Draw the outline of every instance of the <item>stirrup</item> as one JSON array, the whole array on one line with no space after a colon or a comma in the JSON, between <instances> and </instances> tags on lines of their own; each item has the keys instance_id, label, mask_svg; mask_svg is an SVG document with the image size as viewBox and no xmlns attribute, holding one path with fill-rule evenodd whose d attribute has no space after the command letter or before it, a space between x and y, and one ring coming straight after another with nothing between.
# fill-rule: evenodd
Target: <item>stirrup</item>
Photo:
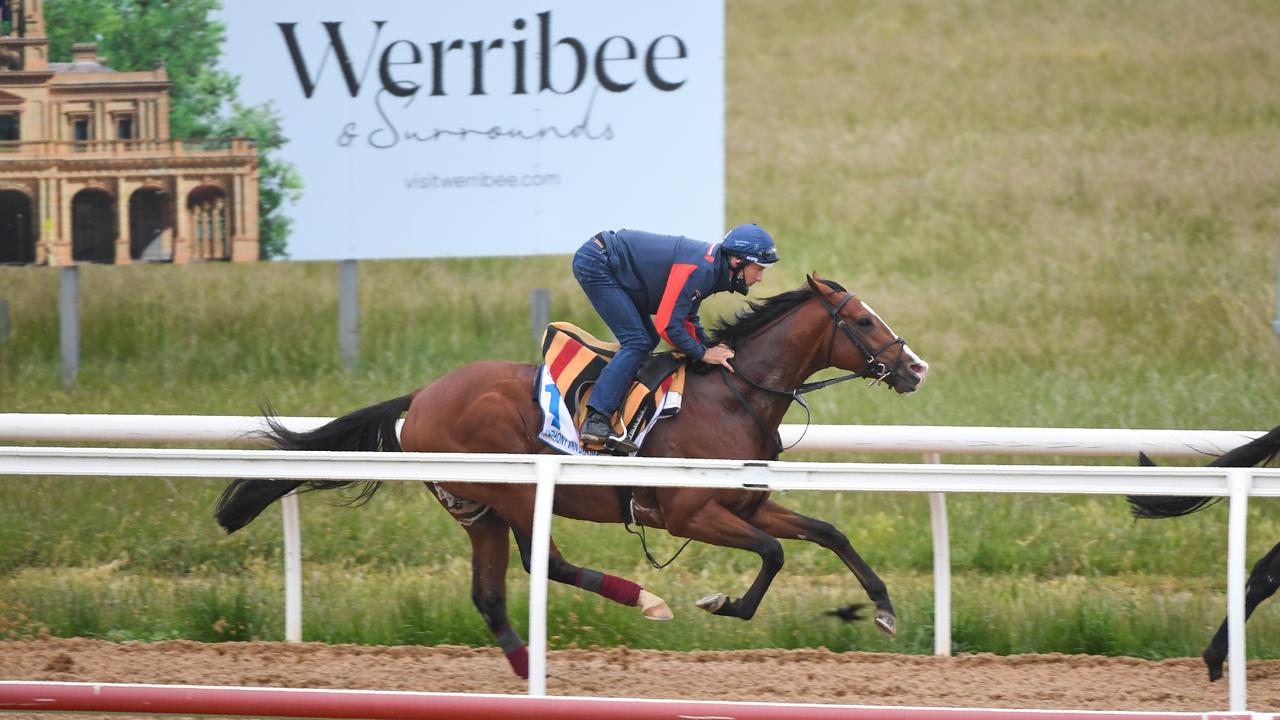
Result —
<instances>
[{"instance_id":1,"label":"stirrup","mask_svg":"<svg viewBox=\"0 0 1280 720\"><path fill-rule=\"evenodd\" d=\"M638 446L623 434L616 437L610 435L605 441L602 446L605 451L615 455L630 455L638 452Z\"/></svg>"}]
</instances>

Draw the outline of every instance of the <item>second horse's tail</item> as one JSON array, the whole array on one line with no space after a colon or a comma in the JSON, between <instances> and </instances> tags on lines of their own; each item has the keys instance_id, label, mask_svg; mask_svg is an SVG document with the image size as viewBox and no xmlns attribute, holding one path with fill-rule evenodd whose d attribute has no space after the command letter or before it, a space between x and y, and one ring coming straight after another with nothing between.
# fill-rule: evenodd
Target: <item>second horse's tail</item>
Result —
<instances>
[{"instance_id":1,"label":"second horse's tail","mask_svg":"<svg viewBox=\"0 0 1280 720\"><path fill-rule=\"evenodd\" d=\"M401 452L396 425L401 416L409 407L414 395L410 394L349 413L313 430L300 432L289 430L269 411L264 415L270 430L262 434L278 448L286 450L373 451ZM380 484L375 482L354 481L242 479L232 481L222 493L215 507L215 519L229 534L247 525L272 503L295 489L310 490L335 489L363 483L364 487L352 503L357 504L369 500Z\"/></svg>"},{"instance_id":2,"label":"second horse's tail","mask_svg":"<svg viewBox=\"0 0 1280 720\"><path fill-rule=\"evenodd\" d=\"M1203 509L1220 501L1221 497L1153 496L1127 496L1131 511L1135 518L1154 519L1184 516ZM1280 453L1280 425L1264 435L1224 454L1208 464L1212 467L1250 467L1274 461ZM1141 466L1155 466L1154 462L1144 454L1140 454L1139 459Z\"/></svg>"}]
</instances>

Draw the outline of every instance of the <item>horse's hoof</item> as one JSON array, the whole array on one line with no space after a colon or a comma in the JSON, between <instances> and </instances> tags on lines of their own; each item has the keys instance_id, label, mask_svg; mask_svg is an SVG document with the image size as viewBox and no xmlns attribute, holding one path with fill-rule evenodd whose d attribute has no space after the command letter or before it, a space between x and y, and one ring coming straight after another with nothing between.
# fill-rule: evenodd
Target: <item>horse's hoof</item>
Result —
<instances>
[{"instance_id":1,"label":"horse's hoof","mask_svg":"<svg viewBox=\"0 0 1280 720\"><path fill-rule=\"evenodd\" d=\"M876 627L886 635L891 638L896 637L896 617L891 613L880 609L876 614L874 622Z\"/></svg>"},{"instance_id":2,"label":"horse's hoof","mask_svg":"<svg viewBox=\"0 0 1280 720\"><path fill-rule=\"evenodd\" d=\"M642 610L643 616L647 619L659 621L671 620L674 617L673 612L667 603L661 598L652 593L642 589L639 595L638 602Z\"/></svg>"},{"instance_id":3,"label":"horse's hoof","mask_svg":"<svg viewBox=\"0 0 1280 720\"><path fill-rule=\"evenodd\" d=\"M697 607L714 614L724 606L728 601L728 597L722 593L714 593L704 597L696 602Z\"/></svg>"},{"instance_id":4,"label":"horse's hoof","mask_svg":"<svg viewBox=\"0 0 1280 720\"><path fill-rule=\"evenodd\" d=\"M1210 657L1207 651L1201 656L1206 664L1210 681L1213 682L1220 680L1223 676L1223 661Z\"/></svg>"}]
</instances>

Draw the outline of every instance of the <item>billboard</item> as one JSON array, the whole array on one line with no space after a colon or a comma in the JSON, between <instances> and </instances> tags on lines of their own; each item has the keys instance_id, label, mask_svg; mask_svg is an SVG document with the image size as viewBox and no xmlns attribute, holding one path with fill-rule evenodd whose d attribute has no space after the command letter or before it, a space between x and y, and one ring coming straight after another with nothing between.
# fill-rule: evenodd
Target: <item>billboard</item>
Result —
<instances>
[{"instance_id":1,"label":"billboard","mask_svg":"<svg viewBox=\"0 0 1280 720\"><path fill-rule=\"evenodd\" d=\"M280 154L298 168L305 186L301 200L288 212L295 222L288 246L290 257L301 260L510 255L569 253L598 230L627 227L715 240L723 233L724 180L723 135L723 5L721 1L636 0L623 2L495 0L481 3L452 1L225 0L218 20L226 26L223 67L241 77L239 97L247 104L274 103L289 141Z\"/></svg>"}]
</instances>

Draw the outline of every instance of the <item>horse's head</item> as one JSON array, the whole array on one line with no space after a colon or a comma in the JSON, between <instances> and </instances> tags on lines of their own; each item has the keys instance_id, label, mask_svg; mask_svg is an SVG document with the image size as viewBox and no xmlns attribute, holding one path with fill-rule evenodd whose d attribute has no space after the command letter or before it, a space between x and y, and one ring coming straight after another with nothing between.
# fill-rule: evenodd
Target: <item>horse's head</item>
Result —
<instances>
[{"instance_id":1,"label":"horse's head","mask_svg":"<svg viewBox=\"0 0 1280 720\"><path fill-rule=\"evenodd\" d=\"M817 297L830 317L832 327L827 350L827 364L883 381L899 393L912 393L926 381L929 365L909 348L872 309L854 294L825 282L814 274L807 277L808 287Z\"/></svg>"}]
</instances>

